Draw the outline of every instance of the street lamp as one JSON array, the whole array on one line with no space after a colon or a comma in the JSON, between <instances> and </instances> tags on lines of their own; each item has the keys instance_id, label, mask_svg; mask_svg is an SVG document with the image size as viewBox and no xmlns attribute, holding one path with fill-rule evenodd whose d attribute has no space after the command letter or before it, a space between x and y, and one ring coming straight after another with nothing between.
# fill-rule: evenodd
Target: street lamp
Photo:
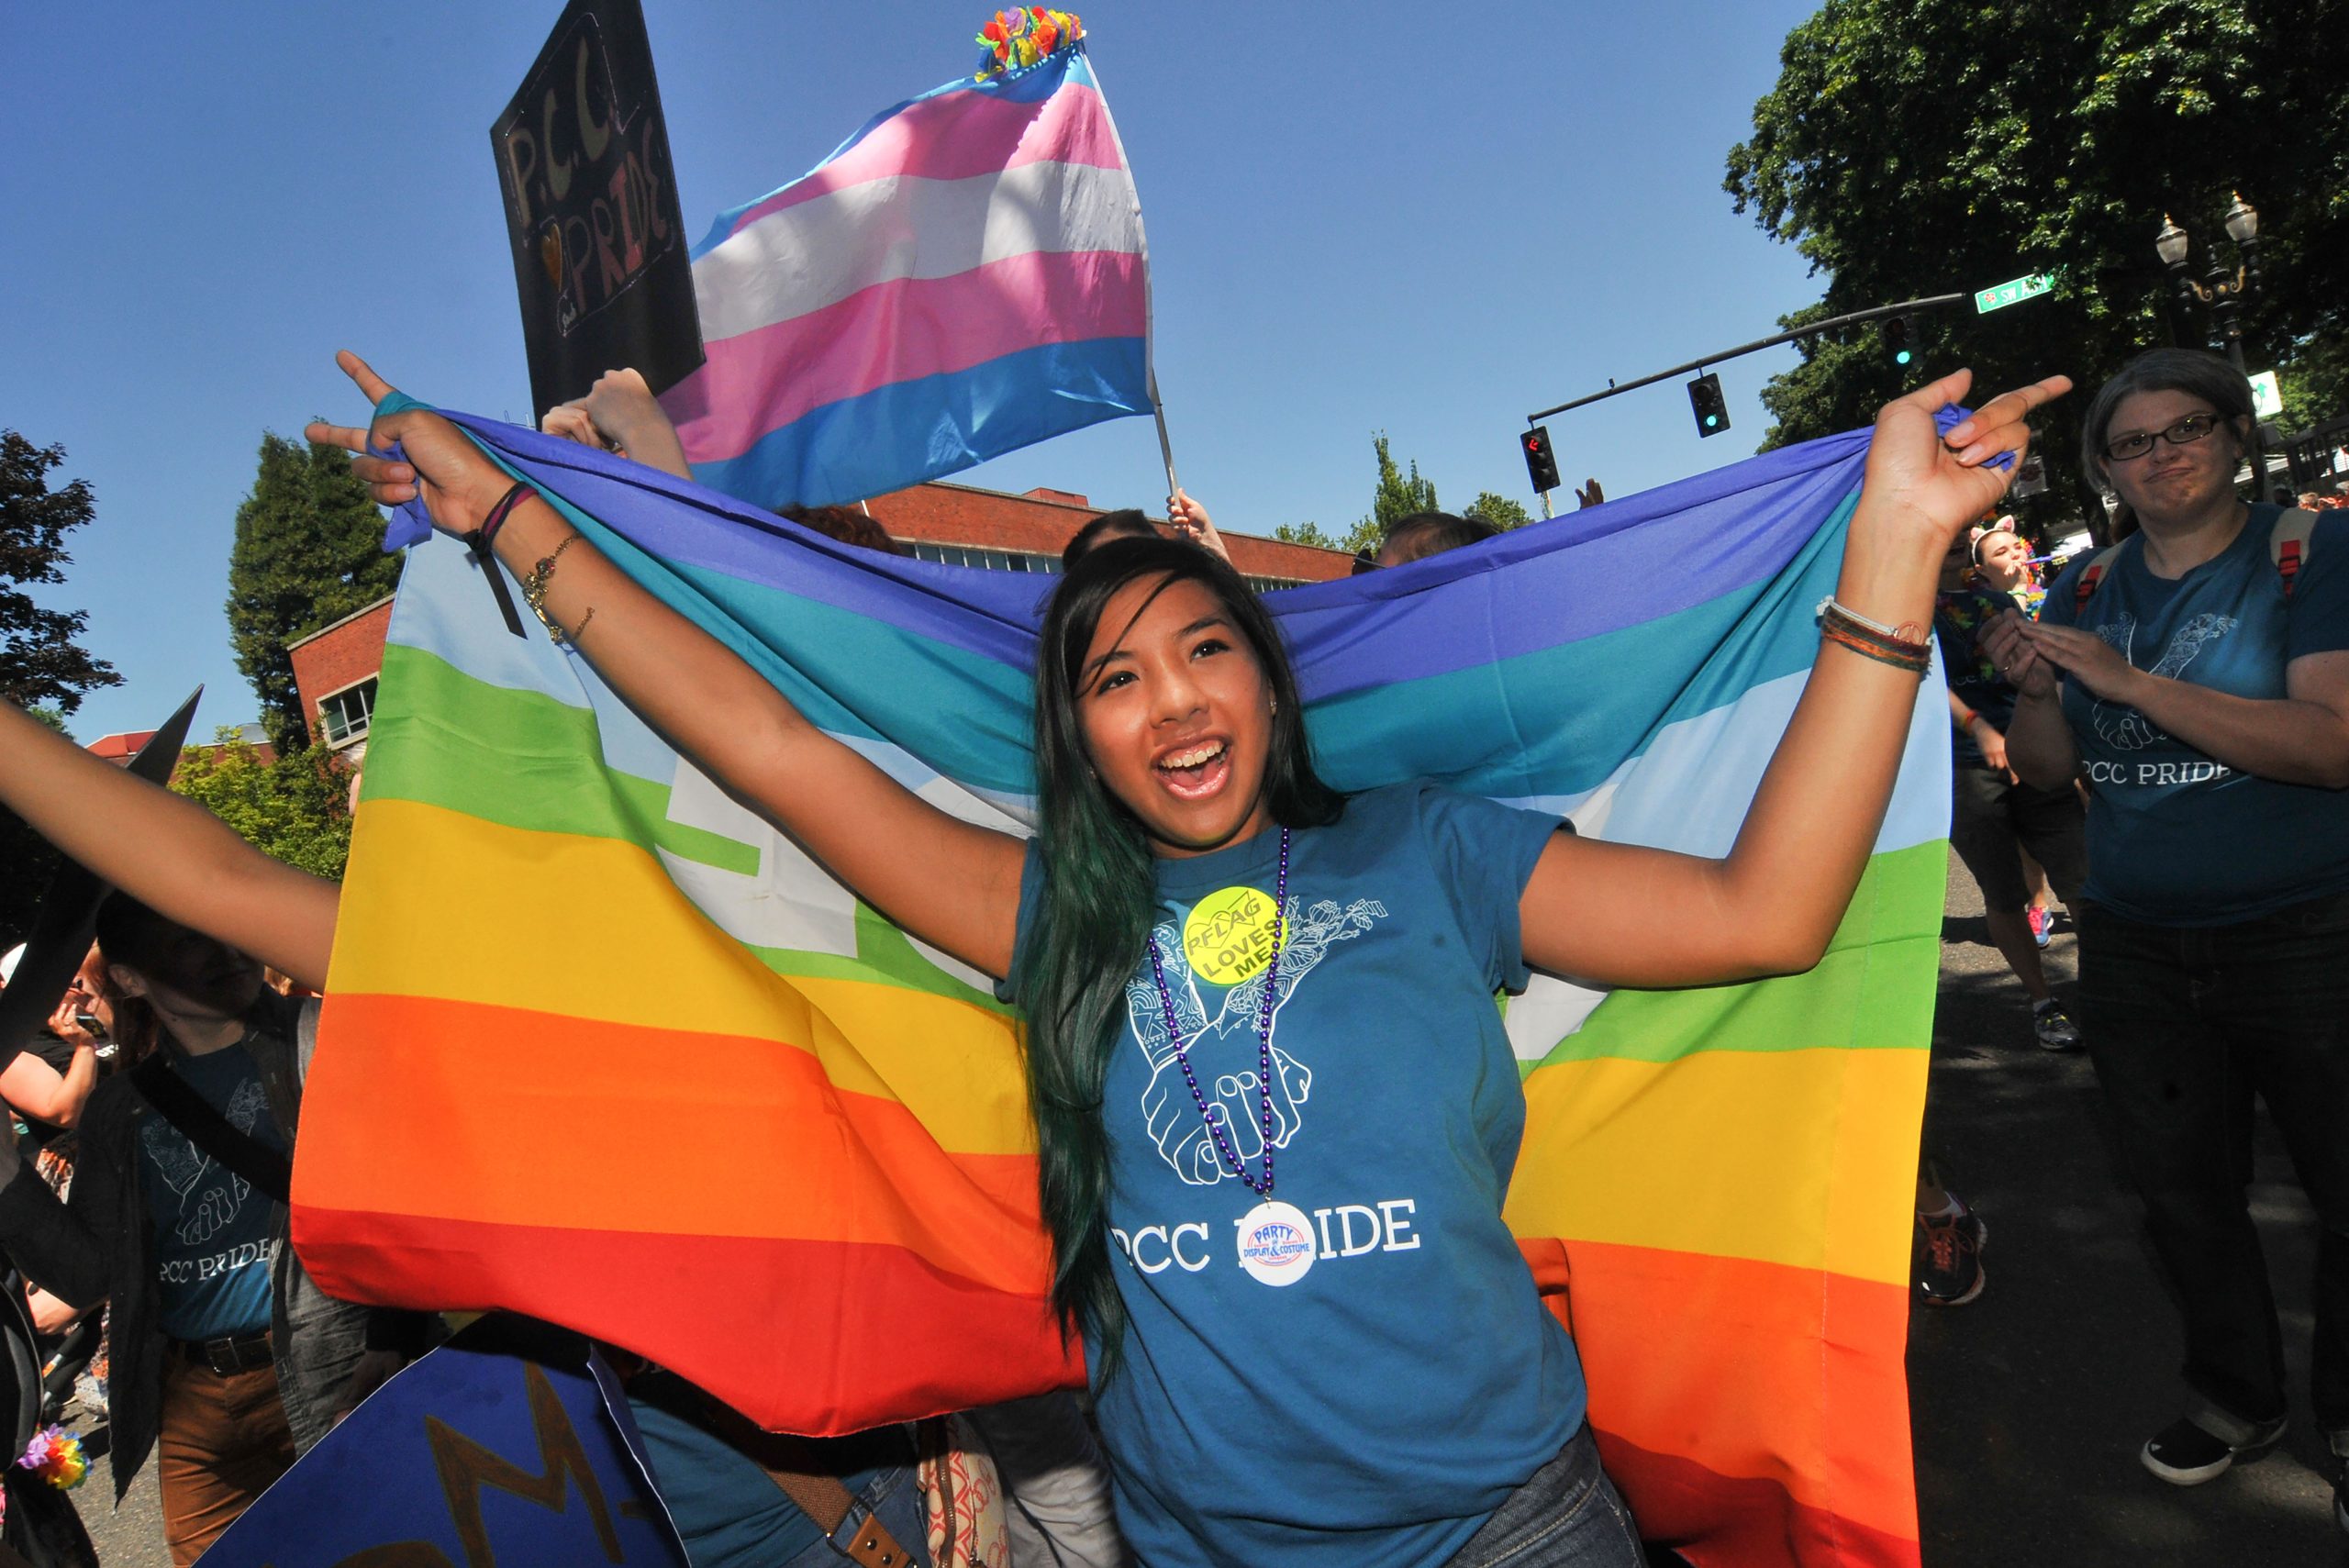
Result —
<instances>
[{"instance_id":1,"label":"street lamp","mask_svg":"<svg viewBox=\"0 0 2349 1568\"><path fill-rule=\"evenodd\" d=\"M2188 233L2168 215L2154 239L2157 253L2176 284L2182 300L2199 303L2211 310L2224 340L2228 356L2239 372L2246 369L2241 340L2241 306L2245 296L2258 287L2260 282L2258 214L2237 192L2224 217L2224 228L2241 254L2239 262L2231 276L2212 250L2209 272L2199 281L2189 273L2190 241Z\"/></svg>"}]
</instances>

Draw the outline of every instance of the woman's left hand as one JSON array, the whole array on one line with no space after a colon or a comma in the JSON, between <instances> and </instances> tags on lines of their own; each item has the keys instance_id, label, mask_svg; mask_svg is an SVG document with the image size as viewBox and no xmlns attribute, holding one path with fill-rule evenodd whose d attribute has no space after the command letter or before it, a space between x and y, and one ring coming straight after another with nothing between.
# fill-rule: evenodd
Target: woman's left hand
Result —
<instances>
[{"instance_id":1,"label":"woman's left hand","mask_svg":"<svg viewBox=\"0 0 2349 1568\"><path fill-rule=\"evenodd\" d=\"M2101 700L2134 703L2133 685L2144 675L2099 636L2075 628L2025 620L2021 630L2032 651Z\"/></svg>"},{"instance_id":2,"label":"woman's left hand","mask_svg":"<svg viewBox=\"0 0 2349 1568\"><path fill-rule=\"evenodd\" d=\"M1971 372L1962 369L1885 406L1878 413L1866 466L1866 500L1884 522L1910 525L1940 552L1953 538L1997 505L2010 483L2016 467L1992 468L1990 461L2005 453L2020 460L2029 447L2028 414L2070 390L2070 378L2054 375L1993 398L1943 436L1934 422L1939 410L1962 399L1971 387Z\"/></svg>"},{"instance_id":3,"label":"woman's left hand","mask_svg":"<svg viewBox=\"0 0 2349 1568\"><path fill-rule=\"evenodd\" d=\"M1230 555L1207 510L1179 487L1168 500L1170 523L1180 534L1229 562Z\"/></svg>"}]
</instances>

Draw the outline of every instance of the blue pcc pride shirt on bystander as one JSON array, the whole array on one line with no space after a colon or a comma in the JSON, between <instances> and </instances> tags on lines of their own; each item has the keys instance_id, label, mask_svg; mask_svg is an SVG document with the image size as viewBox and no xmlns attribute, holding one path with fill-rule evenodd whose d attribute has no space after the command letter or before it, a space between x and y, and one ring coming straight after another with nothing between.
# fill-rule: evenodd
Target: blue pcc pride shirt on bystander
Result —
<instances>
[{"instance_id":1,"label":"blue pcc pride shirt on bystander","mask_svg":"<svg viewBox=\"0 0 2349 1568\"><path fill-rule=\"evenodd\" d=\"M1353 796L1338 824L1294 833L1272 1018L1273 1192L1260 1198L1226 1166L1168 1034L1169 1001L1197 1087L1252 1178L1264 1170L1259 1020L1274 935L1280 830L1203 856L1156 862L1162 988L1145 954L1129 983L1125 1027L1105 1084L1115 1265L1131 1321L1121 1368L1104 1382L1098 1347L1087 1346L1121 1523L1141 1561L1155 1564L1319 1564L1388 1568L1443 1563L1516 1487L1559 1453L1583 1422L1586 1393L1572 1340L1545 1307L1500 1213L1524 1126L1524 1095L1494 994L1525 986L1517 901L1559 819L1417 784ZM1041 860L1031 846L1023 878L1019 936L1025 942L1041 887Z\"/></svg>"},{"instance_id":2,"label":"blue pcc pride shirt on bystander","mask_svg":"<svg viewBox=\"0 0 2349 1568\"><path fill-rule=\"evenodd\" d=\"M2280 783L2231 769L2155 727L2133 707L2097 698L2076 681L2066 681L2062 704L2090 786L2088 901L2141 923L2175 927L2230 924L2349 887L2349 793ZM2287 663L2304 655L2349 650L2349 514L2321 513L2288 596L2269 547L2281 507L2261 503L2226 550L2174 581L2155 576L2144 563L2142 536L2132 536L2111 554L2087 606L2076 608L2078 584L2090 561L2076 562L2051 588L2040 618L2097 633L2138 669L2252 700L2284 699Z\"/></svg>"}]
</instances>

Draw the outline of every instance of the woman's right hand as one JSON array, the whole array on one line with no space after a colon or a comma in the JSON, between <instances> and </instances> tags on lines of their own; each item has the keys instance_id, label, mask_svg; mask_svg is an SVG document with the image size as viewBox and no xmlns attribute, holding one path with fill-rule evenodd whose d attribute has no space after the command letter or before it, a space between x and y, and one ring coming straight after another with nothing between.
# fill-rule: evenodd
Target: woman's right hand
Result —
<instances>
[{"instance_id":1,"label":"woman's right hand","mask_svg":"<svg viewBox=\"0 0 2349 1568\"><path fill-rule=\"evenodd\" d=\"M507 476L452 422L428 409L412 409L374 418L365 429L317 421L306 426L305 436L314 443L340 446L353 455L351 466L378 505L395 507L421 498L437 528L458 536L473 530L510 485ZM379 404L395 390L353 352L341 350L336 361L372 404ZM397 442L406 461L376 455Z\"/></svg>"},{"instance_id":2,"label":"woman's right hand","mask_svg":"<svg viewBox=\"0 0 2349 1568\"><path fill-rule=\"evenodd\" d=\"M2059 694L2059 673L2032 646L2024 631L2025 619L2019 610L2009 610L1997 617L1981 633L1981 646L2002 675L2025 698L2050 700Z\"/></svg>"}]
</instances>

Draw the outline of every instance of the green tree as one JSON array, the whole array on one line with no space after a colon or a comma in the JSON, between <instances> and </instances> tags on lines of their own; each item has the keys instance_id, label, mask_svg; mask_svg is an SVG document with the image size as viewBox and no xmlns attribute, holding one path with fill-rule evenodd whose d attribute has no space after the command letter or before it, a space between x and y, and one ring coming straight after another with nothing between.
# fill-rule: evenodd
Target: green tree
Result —
<instances>
[{"instance_id":1,"label":"green tree","mask_svg":"<svg viewBox=\"0 0 2349 1568\"><path fill-rule=\"evenodd\" d=\"M1387 434L1381 430L1372 436L1378 473L1371 514L1363 518L1349 539L1348 549L1363 548L1353 540L1367 533L1367 543L1374 547L1400 518L1415 513L1440 509L1433 482L1421 477L1413 460L1407 474L1392 459Z\"/></svg>"},{"instance_id":2,"label":"green tree","mask_svg":"<svg viewBox=\"0 0 2349 1568\"><path fill-rule=\"evenodd\" d=\"M61 446L38 447L14 430L0 430L0 697L20 705L61 731L64 716L77 709L86 690L120 684L119 673L77 643L86 625L86 613L43 608L26 591L27 585L61 584L72 559L65 547L66 535L95 519L95 500L87 483L77 479L52 490L48 476L65 461ZM0 807L0 949L12 946L28 933L57 860L54 851L15 815Z\"/></svg>"},{"instance_id":3,"label":"green tree","mask_svg":"<svg viewBox=\"0 0 2349 1568\"><path fill-rule=\"evenodd\" d=\"M382 518L340 449L295 441L270 433L262 439L255 484L237 511L227 608L235 658L262 705L261 722L280 751L290 753L307 745L306 722L285 645L392 593L399 576L399 560L381 551Z\"/></svg>"},{"instance_id":4,"label":"green tree","mask_svg":"<svg viewBox=\"0 0 2349 1568\"><path fill-rule=\"evenodd\" d=\"M1773 237L1793 243L1827 282L1822 300L1783 319L1787 327L1912 297L1978 289L2024 273L2053 273L2053 295L1982 317L1966 306L1915 318L1920 363L1894 366L1875 327L1805 342L1801 364L1771 381L1762 397L1776 419L1765 446L1864 425L1881 403L1931 374L1965 364L1991 389L2061 370L2082 387L2038 422L2053 475L2068 467L2087 392L2138 350L2165 342L2205 343L2204 313L2175 306L2152 239L2169 213L2204 247L2232 259L2220 216L2237 189L2260 210L2266 282L2245 315L2245 348L2252 363L2297 371L2311 410L2339 411L2349 395L2349 0L2084 0L2071 6L1985 10L1923 0L1831 0L1786 38L1778 83L1754 108L1753 137L1730 150L1725 188Z\"/></svg>"},{"instance_id":5,"label":"green tree","mask_svg":"<svg viewBox=\"0 0 2349 1568\"><path fill-rule=\"evenodd\" d=\"M1339 548L1338 541L1321 530L1315 522L1308 521L1300 525L1276 524L1272 536L1278 540L1320 549L1332 550Z\"/></svg>"},{"instance_id":6,"label":"green tree","mask_svg":"<svg viewBox=\"0 0 2349 1568\"><path fill-rule=\"evenodd\" d=\"M215 744L185 751L171 783L172 789L204 805L250 843L285 862L324 877L340 879L347 861L351 826L347 796L352 774L338 766L324 745L309 746L269 761L232 727L217 730Z\"/></svg>"},{"instance_id":7,"label":"green tree","mask_svg":"<svg viewBox=\"0 0 2349 1568\"><path fill-rule=\"evenodd\" d=\"M0 430L0 695L21 706L53 705L62 715L75 712L86 690L120 684L122 679L110 664L91 655L75 641L86 627L86 612L43 609L24 588L27 584L61 584L72 558L65 547L65 536L95 519L95 500L86 481L77 479L52 490L47 476L65 460L61 446L37 447L13 429Z\"/></svg>"},{"instance_id":8,"label":"green tree","mask_svg":"<svg viewBox=\"0 0 2349 1568\"><path fill-rule=\"evenodd\" d=\"M1464 515L1480 517L1504 530L1521 527L1534 519L1523 506L1512 499L1489 491L1483 491L1469 506Z\"/></svg>"}]
</instances>

